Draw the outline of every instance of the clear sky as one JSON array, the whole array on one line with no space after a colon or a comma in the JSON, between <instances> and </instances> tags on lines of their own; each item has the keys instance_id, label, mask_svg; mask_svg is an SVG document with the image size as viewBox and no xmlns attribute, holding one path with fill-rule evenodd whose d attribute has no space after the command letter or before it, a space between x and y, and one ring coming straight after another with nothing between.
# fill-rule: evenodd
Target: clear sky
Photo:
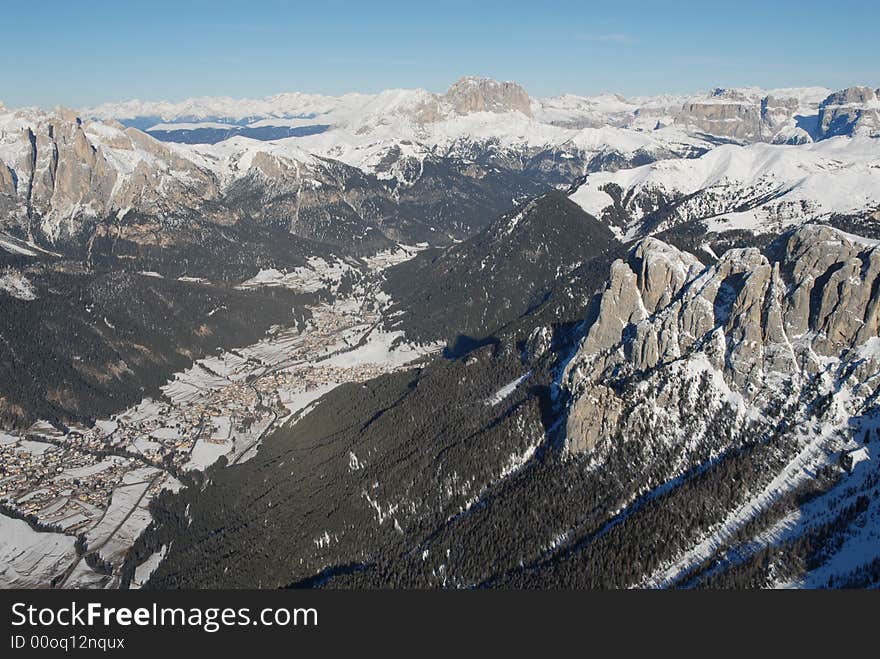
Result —
<instances>
[{"instance_id":1,"label":"clear sky","mask_svg":"<svg viewBox=\"0 0 880 659\"><path fill-rule=\"evenodd\" d=\"M520 82L534 97L565 92L584 94L613 91L629 95L695 91L718 86L787 86L820 85L836 89L855 84L880 85L879 2L875 0L676 2L592 1L442 0L405 2L316 0L310 2L181 0L177 2L0 0L0 54L0 99L9 106L62 104L77 107L124 99L176 100L199 95L263 96L284 91L303 91L336 94L352 91L371 92L390 87L420 87L440 92L462 75L480 75Z\"/></svg>"}]
</instances>

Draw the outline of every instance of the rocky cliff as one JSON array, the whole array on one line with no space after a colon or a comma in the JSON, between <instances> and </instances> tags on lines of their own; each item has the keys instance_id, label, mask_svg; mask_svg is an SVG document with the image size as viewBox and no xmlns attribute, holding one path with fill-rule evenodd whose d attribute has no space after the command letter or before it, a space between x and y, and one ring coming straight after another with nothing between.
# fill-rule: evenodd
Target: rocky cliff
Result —
<instances>
[{"instance_id":1,"label":"rocky cliff","mask_svg":"<svg viewBox=\"0 0 880 659\"><path fill-rule=\"evenodd\" d=\"M807 225L781 238L766 254L754 248L728 250L717 261L706 266L690 254L655 239L640 240L626 256L612 265L609 281L597 302L595 316L565 372L563 383L572 396L568 419L567 444L575 452L591 449L604 438L635 432L633 424L679 421L726 407L735 411L740 427L750 419L772 418L784 404L814 405L820 393L803 393L817 378L838 393L846 382L855 398L865 377L873 373L865 361L877 351L880 322L880 248L873 242L859 242L827 226Z\"/></svg>"},{"instance_id":2,"label":"rocky cliff","mask_svg":"<svg viewBox=\"0 0 880 659\"><path fill-rule=\"evenodd\" d=\"M759 90L743 90L718 88L703 97L695 97L687 100L675 117L675 122L688 130L742 143L765 142L797 144L812 141L810 133L799 125L797 115L809 116L817 111L818 103L811 93L804 98L783 94L764 93Z\"/></svg>"},{"instance_id":3,"label":"rocky cliff","mask_svg":"<svg viewBox=\"0 0 880 659\"><path fill-rule=\"evenodd\" d=\"M474 112L492 112L499 113L517 111L527 116L532 116L531 101L526 91L518 84L514 82L501 82L487 78L465 77L460 79L449 88L442 99L450 104L458 114L468 114Z\"/></svg>"},{"instance_id":4,"label":"rocky cliff","mask_svg":"<svg viewBox=\"0 0 880 659\"><path fill-rule=\"evenodd\" d=\"M161 142L134 128L126 128L115 122L82 121L73 111L62 109L51 112L34 110L0 113L0 229L29 242L77 252L87 250L95 237L117 236L137 242L169 243L178 240L199 221L222 227L245 223L285 231L298 237L363 252L373 252L395 241L445 243L467 236L518 200L542 193L548 186L501 166L428 153L387 155L372 173L329 157L316 156L288 143L262 142L236 137L215 145L186 146ZM487 90L482 102L494 105Z\"/></svg>"},{"instance_id":5,"label":"rocky cliff","mask_svg":"<svg viewBox=\"0 0 880 659\"><path fill-rule=\"evenodd\" d=\"M875 137L880 136L880 89L875 90L868 87L852 87L833 94L823 101L819 109L818 122L819 138L824 138L840 135L848 135L859 134Z\"/></svg>"},{"instance_id":6,"label":"rocky cliff","mask_svg":"<svg viewBox=\"0 0 880 659\"><path fill-rule=\"evenodd\" d=\"M212 175L175 153L166 145L136 130L110 123L82 122L72 111L61 109L55 112L21 111L0 117L0 208L5 226L19 229L31 242L36 238L52 243L64 242L86 233L97 219L133 211L173 219L182 217L218 194Z\"/></svg>"}]
</instances>

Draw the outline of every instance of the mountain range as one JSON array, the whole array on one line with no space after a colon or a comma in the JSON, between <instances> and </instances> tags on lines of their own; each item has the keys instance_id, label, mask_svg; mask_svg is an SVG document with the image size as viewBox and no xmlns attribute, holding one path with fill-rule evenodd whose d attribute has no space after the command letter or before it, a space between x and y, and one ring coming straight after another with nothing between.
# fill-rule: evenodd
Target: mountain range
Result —
<instances>
[{"instance_id":1,"label":"mountain range","mask_svg":"<svg viewBox=\"0 0 880 659\"><path fill-rule=\"evenodd\" d=\"M0 521L10 529L0 584L18 586L113 587L876 587L880 582L880 414L880 89L717 89L694 95L531 98L518 83L464 77L441 94L409 89L333 97L294 93L258 99L200 98L176 103L131 101L75 110L0 109L0 468ZM59 449L57 474L16 462ZM132 504L125 494L146 479L151 485Z\"/></svg>"}]
</instances>

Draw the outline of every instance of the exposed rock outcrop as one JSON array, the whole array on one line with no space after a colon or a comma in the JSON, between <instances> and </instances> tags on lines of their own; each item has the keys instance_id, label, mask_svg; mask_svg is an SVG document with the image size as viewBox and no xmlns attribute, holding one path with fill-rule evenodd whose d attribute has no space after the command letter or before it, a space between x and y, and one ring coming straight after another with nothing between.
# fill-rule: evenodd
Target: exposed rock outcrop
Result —
<instances>
[{"instance_id":1,"label":"exposed rock outcrop","mask_svg":"<svg viewBox=\"0 0 880 659\"><path fill-rule=\"evenodd\" d=\"M545 192L546 186L491 163L454 160L403 145L372 173L332 158L315 156L290 144L262 143L236 136L220 145L188 148L161 142L134 128L126 128L115 122L81 121L72 111L61 109L49 113L33 110L0 114L0 228L19 238L70 253L90 252L94 238L111 235L157 244L195 236L197 223L208 222L221 226L253 223L276 230L285 230L301 238L372 253L396 240L407 242L448 241L465 236L511 206L511 201Z\"/></svg>"},{"instance_id":2,"label":"exposed rock outcrop","mask_svg":"<svg viewBox=\"0 0 880 659\"><path fill-rule=\"evenodd\" d=\"M859 134L875 137L880 136L880 89L875 90L868 87L851 87L833 94L823 101L819 108L818 125L818 132L821 139L841 135L852 135Z\"/></svg>"},{"instance_id":3,"label":"exposed rock outcrop","mask_svg":"<svg viewBox=\"0 0 880 659\"><path fill-rule=\"evenodd\" d=\"M6 226L16 226L31 239L37 234L49 243L60 243L88 232L95 220L131 210L157 215L178 216L216 196L217 191L213 176L176 154L165 145L136 130L110 124L84 123L71 110L59 109L52 113L22 111L3 118L3 161L0 165L0 207L4 212Z\"/></svg>"},{"instance_id":4,"label":"exposed rock outcrop","mask_svg":"<svg viewBox=\"0 0 880 659\"><path fill-rule=\"evenodd\" d=\"M877 339L880 322L880 246L859 242L828 226L806 225L782 238L772 260L755 248L727 250L713 265L703 266L695 257L654 239L643 239L632 248L627 258L613 263L610 280L600 297L597 316L562 378L572 397L568 420L568 440L571 450L585 450L617 432L633 396L622 394L628 382L652 382L647 390L661 393L670 377L677 383L667 390L677 406L697 394L682 373L705 372L727 404L734 404L746 413L761 412L837 360L848 359Z\"/></svg>"},{"instance_id":5,"label":"exposed rock outcrop","mask_svg":"<svg viewBox=\"0 0 880 659\"><path fill-rule=\"evenodd\" d=\"M472 77L464 77L452 85L443 97L446 102L450 103L457 114L467 114L475 112L493 112L497 113L517 111L532 117L531 101L526 91L518 84L514 82L500 82L492 79Z\"/></svg>"},{"instance_id":6,"label":"exposed rock outcrop","mask_svg":"<svg viewBox=\"0 0 880 659\"><path fill-rule=\"evenodd\" d=\"M808 132L798 127L794 118L799 112L809 113L815 111L815 107L803 107L798 98L744 93L740 90L715 89L704 98L692 99L686 102L675 119L676 123L696 132L745 143L756 142L801 143L813 140Z\"/></svg>"},{"instance_id":7,"label":"exposed rock outcrop","mask_svg":"<svg viewBox=\"0 0 880 659\"><path fill-rule=\"evenodd\" d=\"M692 130L715 136L744 141L759 141L762 136L762 125L760 108L754 101L730 93L725 90L716 90L709 99L685 103L675 123L683 124Z\"/></svg>"},{"instance_id":8,"label":"exposed rock outcrop","mask_svg":"<svg viewBox=\"0 0 880 659\"><path fill-rule=\"evenodd\" d=\"M757 90L716 89L703 98L693 98L686 101L674 121L689 130L743 143L766 142L781 144L800 144L841 135L851 136L860 135L880 137L880 91L867 87L852 87L831 94L819 102L812 93L799 97L787 95L784 89L780 95L766 94Z\"/></svg>"},{"instance_id":9,"label":"exposed rock outcrop","mask_svg":"<svg viewBox=\"0 0 880 659\"><path fill-rule=\"evenodd\" d=\"M471 77L463 77L450 86L445 94L435 94L420 90L410 91L396 109L411 119L417 124L430 124L461 116L482 112L503 113L518 112L532 118L531 100L526 91L516 82L502 82L487 78ZM370 130L367 126L361 130Z\"/></svg>"}]
</instances>

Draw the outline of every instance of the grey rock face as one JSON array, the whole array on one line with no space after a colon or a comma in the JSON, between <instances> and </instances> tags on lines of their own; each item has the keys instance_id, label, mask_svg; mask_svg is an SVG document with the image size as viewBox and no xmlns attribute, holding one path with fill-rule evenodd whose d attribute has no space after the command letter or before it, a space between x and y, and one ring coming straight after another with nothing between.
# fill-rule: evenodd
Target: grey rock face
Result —
<instances>
[{"instance_id":1,"label":"grey rock face","mask_svg":"<svg viewBox=\"0 0 880 659\"><path fill-rule=\"evenodd\" d=\"M797 127L794 117L801 110L798 100L794 98L778 98L771 95L764 96L750 95L736 90L716 89L704 99L690 100L683 107L674 121L693 131L739 142L801 143L811 141L810 133Z\"/></svg>"},{"instance_id":2,"label":"grey rock face","mask_svg":"<svg viewBox=\"0 0 880 659\"><path fill-rule=\"evenodd\" d=\"M778 261L772 262L755 248L727 250L714 265L704 266L694 257L658 240L646 239L633 246L627 259L614 262L609 282L600 297L598 315L566 369L562 382L571 394L568 422L568 447L575 452L589 449L621 429L623 414L631 398L620 392L623 381L649 381L648 391L664 391L663 383L672 378L677 385L668 389L676 405L684 402L693 383L681 373L703 373L715 383L713 387L744 408L761 410L833 361L853 354L878 336L880 325L880 294L875 285L880 279L880 247L858 243L828 226L805 225L786 238Z\"/></svg>"},{"instance_id":3,"label":"grey rock face","mask_svg":"<svg viewBox=\"0 0 880 659\"><path fill-rule=\"evenodd\" d=\"M425 94L419 103L406 109L406 113L417 123L428 124L444 120L456 115L466 115L479 112L506 113L511 112L519 112L527 116L532 117L531 99L525 90L516 82L502 82L487 78L471 77L463 77L454 83L445 94Z\"/></svg>"},{"instance_id":4,"label":"grey rock face","mask_svg":"<svg viewBox=\"0 0 880 659\"><path fill-rule=\"evenodd\" d=\"M165 145L136 130L101 124L84 124L70 110L61 110L46 114L16 114L11 125L19 127L17 135L6 135L8 161L0 164L0 206L5 212L5 225L17 226L31 239L37 234L52 243L64 241L86 232L96 219L131 210L158 215L200 207L204 199L211 199L217 192L213 177L187 160L176 155Z\"/></svg>"},{"instance_id":5,"label":"grey rock face","mask_svg":"<svg viewBox=\"0 0 880 659\"><path fill-rule=\"evenodd\" d=\"M860 134L875 137L880 136L880 91L866 87L852 87L833 94L823 101L819 110L818 125L819 137L822 139L839 135L851 135Z\"/></svg>"},{"instance_id":6,"label":"grey rock face","mask_svg":"<svg viewBox=\"0 0 880 659\"><path fill-rule=\"evenodd\" d=\"M819 103L806 103L791 97L762 96L737 90L716 89L704 98L692 99L684 104L674 121L689 130L743 143L768 142L779 144L800 144L841 135L855 135L880 136L880 91L867 87L852 87L832 94Z\"/></svg>"},{"instance_id":7,"label":"grey rock face","mask_svg":"<svg viewBox=\"0 0 880 659\"><path fill-rule=\"evenodd\" d=\"M501 82L487 78L464 77L452 85L443 97L446 102L450 103L458 114L467 114L475 112L491 112L500 113L514 111L518 111L528 116L532 116L531 101L526 91L518 84L514 82Z\"/></svg>"},{"instance_id":8,"label":"grey rock face","mask_svg":"<svg viewBox=\"0 0 880 659\"><path fill-rule=\"evenodd\" d=\"M734 99L715 98L704 101L698 101L685 104L675 123L684 124L692 130L715 136L745 141L760 141L762 136L762 125L759 106L753 102L746 99Z\"/></svg>"},{"instance_id":9,"label":"grey rock face","mask_svg":"<svg viewBox=\"0 0 880 659\"><path fill-rule=\"evenodd\" d=\"M68 110L51 112L27 111L0 115L0 227L28 240L77 250L109 232L110 225L140 244L144 235L174 243L197 218L227 227L244 221L283 230L306 239L368 251L380 250L392 241L450 240L473 231L471 225L508 209L512 199L529 197L545 191L546 186L492 164L447 160L428 152L421 159L392 154L380 178L331 158L233 144L223 155L197 152L159 141L138 130L111 123L83 122ZM125 231L136 216L141 229Z\"/></svg>"}]
</instances>

